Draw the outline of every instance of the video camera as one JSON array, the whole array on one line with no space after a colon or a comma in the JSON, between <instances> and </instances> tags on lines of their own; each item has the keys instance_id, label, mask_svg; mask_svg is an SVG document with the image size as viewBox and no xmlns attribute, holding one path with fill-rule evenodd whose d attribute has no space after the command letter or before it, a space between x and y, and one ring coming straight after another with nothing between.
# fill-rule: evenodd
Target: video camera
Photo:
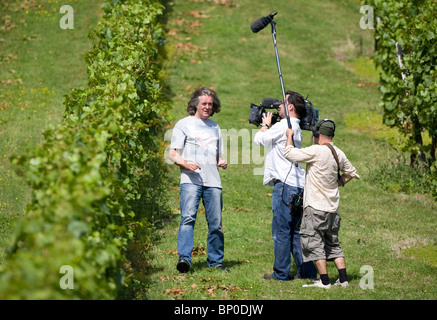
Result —
<instances>
[{"instance_id":1,"label":"video camera","mask_svg":"<svg viewBox=\"0 0 437 320\"><path fill-rule=\"evenodd\" d=\"M271 98L265 98L259 106L255 105L256 104L251 103L251 107L250 114L249 123L254 124L258 126L262 123L262 119L263 113L266 113L266 109L274 109L279 110L279 106L283 103L277 99ZM272 125L281 120L281 118L278 113L274 113L273 112L271 125Z\"/></svg>"},{"instance_id":2,"label":"video camera","mask_svg":"<svg viewBox=\"0 0 437 320\"><path fill-rule=\"evenodd\" d=\"M254 124L258 126L262 123L262 119L263 113L266 113L266 109L274 109L279 110L279 106L283 103L279 100L274 98L265 98L259 106L252 103L251 104L249 123ZM313 108L312 103L308 100L308 96L304 99L305 103L305 115L300 121L300 126L302 130L311 131L314 126L318 120L318 109ZM273 113L271 125L272 125L281 120L279 113Z\"/></svg>"},{"instance_id":3,"label":"video camera","mask_svg":"<svg viewBox=\"0 0 437 320\"><path fill-rule=\"evenodd\" d=\"M313 108L313 107L312 103L308 100L308 96L304 99L305 103L305 116L300 121L300 126L302 130L312 131L313 128L319 119L319 114L318 109Z\"/></svg>"}]
</instances>

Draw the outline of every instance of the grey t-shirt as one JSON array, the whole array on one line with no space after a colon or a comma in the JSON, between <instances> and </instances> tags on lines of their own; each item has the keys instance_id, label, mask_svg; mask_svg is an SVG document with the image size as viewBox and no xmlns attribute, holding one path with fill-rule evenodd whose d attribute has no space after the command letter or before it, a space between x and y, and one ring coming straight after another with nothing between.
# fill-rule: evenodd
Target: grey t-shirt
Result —
<instances>
[{"instance_id":1,"label":"grey t-shirt","mask_svg":"<svg viewBox=\"0 0 437 320\"><path fill-rule=\"evenodd\" d=\"M202 120L194 116L189 116L178 121L173 129L170 148L181 150L181 155L183 159L190 163L198 163L202 169L198 169L194 172L181 168L181 176L180 183L191 183L204 186L222 188L222 186L217 164L219 155L223 153L223 144L221 131L219 125L210 119Z\"/></svg>"}]
</instances>

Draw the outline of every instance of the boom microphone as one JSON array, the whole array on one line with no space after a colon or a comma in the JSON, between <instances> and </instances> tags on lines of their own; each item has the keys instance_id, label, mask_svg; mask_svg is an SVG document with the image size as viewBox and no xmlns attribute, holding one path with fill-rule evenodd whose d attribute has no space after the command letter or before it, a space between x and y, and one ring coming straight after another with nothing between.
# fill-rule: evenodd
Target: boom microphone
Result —
<instances>
[{"instance_id":1,"label":"boom microphone","mask_svg":"<svg viewBox=\"0 0 437 320\"><path fill-rule=\"evenodd\" d=\"M253 33L256 33L260 31L266 27L269 23L271 23L274 17L277 13L278 12L275 12L267 16L261 17L251 24L251 29Z\"/></svg>"}]
</instances>

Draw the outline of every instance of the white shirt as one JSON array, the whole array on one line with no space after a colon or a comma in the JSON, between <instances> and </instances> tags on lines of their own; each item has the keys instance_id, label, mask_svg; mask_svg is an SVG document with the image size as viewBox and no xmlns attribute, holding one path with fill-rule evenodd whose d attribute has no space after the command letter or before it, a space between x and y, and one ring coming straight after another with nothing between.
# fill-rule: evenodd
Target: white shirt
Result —
<instances>
[{"instance_id":1,"label":"white shirt","mask_svg":"<svg viewBox=\"0 0 437 320\"><path fill-rule=\"evenodd\" d=\"M178 121L173 130L171 141L170 148L181 150L181 155L183 159L190 163L197 163L202 168L195 171L191 171L181 168L181 178L180 183L191 183L204 186L222 188L221 181L217 165L219 155L223 153L223 144L221 131L219 125L215 122L209 119L203 120L191 115Z\"/></svg>"},{"instance_id":2,"label":"white shirt","mask_svg":"<svg viewBox=\"0 0 437 320\"><path fill-rule=\"evenodd\" d=\"M263 132L259 131L255 135L253 142L258 145L262 145L267 147L267 152L265 162L263 184L268 185L273 185L272 179L279 180L291 186L303 188L305 183L305 171L301 166L291 162L284 157L284 149L286 145L286 131L288 127L287 119L285 118L274 124L271 128ZM302 145L302 132L300 126L299 127L300 120L296 118L290 118L292 129L295 131L294 138L295 147L300 148Z\"/></svg>"},{"instance_id":3,"label":"white shirt","mask_svg":"<svg viewBox=\"0 0 437 320\"><path fill-rule=\"evenodd\" d=\"M293 146L287 146L284 151L285 157L291 161L306 163L306 179L303 203L304 208L310 206L317 210L334 213L338 212L339 200L339 190L337 181L338 177L338 170L336 161L330 149L326 146L317 144L301 149L293 148ZM352 165L342 150L334 146L334 148L337 153L340 166L340 171L352 178L360 179L356 169Z\"/></svg>"}]
</instances>

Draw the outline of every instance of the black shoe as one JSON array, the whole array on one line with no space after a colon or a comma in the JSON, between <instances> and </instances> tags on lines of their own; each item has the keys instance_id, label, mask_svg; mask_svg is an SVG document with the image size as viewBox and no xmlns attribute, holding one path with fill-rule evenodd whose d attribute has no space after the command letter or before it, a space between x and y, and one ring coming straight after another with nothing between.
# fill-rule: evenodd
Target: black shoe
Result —
<instances>
[{"instance_id":1,"label":"black shoe","mask_svg":"<svg viewBox=\"0 0 437 320\"><path fill-rule=\"evenodd\" d=\"M220 264L216 264L218 265L210 266L208 267L211 269L218 269L227 273L230 273L230 270L222 266L224 265Z\"/></svg>"},{"instance_id":2,"label":"black shoe","mask_svg":"<svg viewBox=\"0 0 437 320\"><path fill-rule=\"evenodd\" d=\"M189 271L190 267L190 266L189 262L183 259L182 259L178 261L177 266L177 270L182 273L185 273Z\"/></svg>"},{"instance_id":3,"label":"black shoe","mask_svg":"<svg viewBox=\"0 0 437 320\"><path fill-rule=\"evenodd\" d=\"M271 274L264 274L263 278L267 280L271 280L274 279L273 275Z\"/></svg>"},{"instance_id":4,"label":"black shoe","mask_svg":"<svg viewBox=\"0 0 437 320\"><path fill-rule=\"evenodd\" d=\"M275 280L283 282L290 281L288 280L277 279L272 275L274 274L264 274L263 278L267 280ZM291 278L290 280L292 280Z\"/></svg>"},{"instance_id":5,"label":"black shoe","mask_svg":"<svg viewBox=\"0 0 437 320\"><path fill-rule=\"evenodd\" d=\"M219 264L221 265L217 265L216 268L226 272L226 273L230 273L230 270L223 267L223 265Z\"/></svg>"}]
</instances>

